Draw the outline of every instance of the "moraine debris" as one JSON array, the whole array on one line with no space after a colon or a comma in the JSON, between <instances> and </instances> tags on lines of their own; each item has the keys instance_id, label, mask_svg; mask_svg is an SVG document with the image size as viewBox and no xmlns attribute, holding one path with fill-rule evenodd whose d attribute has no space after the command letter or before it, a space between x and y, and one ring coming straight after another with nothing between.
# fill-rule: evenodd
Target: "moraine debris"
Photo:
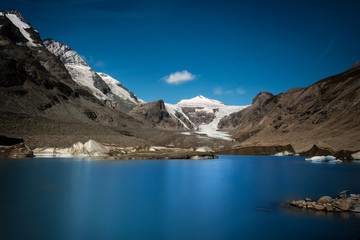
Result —
<instances>
[{"instance_id":1,"label":"moraine debris","mask_svg":"<svg viewBox=\"0 0 360 240\"><path fill-rule=\"evenodd\" d=\"M329 196L324 196L320 198L316 201L311 200L310 198L306 198L303 200L294 200L289 202L290 207L295 207L312 211L340 212L351 212L360 213L360 194L347 194L350 192L347 190L343 190L345 191L340 192L336 198L333 198Z\"/></svg>"}]
</instances>

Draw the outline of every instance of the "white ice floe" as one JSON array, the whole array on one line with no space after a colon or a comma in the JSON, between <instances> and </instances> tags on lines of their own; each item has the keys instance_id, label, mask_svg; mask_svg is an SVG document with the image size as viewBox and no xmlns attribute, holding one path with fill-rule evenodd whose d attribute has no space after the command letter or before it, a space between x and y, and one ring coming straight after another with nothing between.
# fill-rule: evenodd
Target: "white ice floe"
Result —
<instances>
[{"instance_id":1,"label":"white ice floe","mask_svg":"<svg viewBox=\"0 0 360 240\"><path fill-rule=\"evenodd\" d=\"M279 152L273 155L276 156L293 156L294 154L294 153L286 151L282 151L284 152Z\"/></svg>"},{"instance_id":2,"label":"white ice floe","mask_svg":"<svg viewBox=\"0 0 360 240\"><path fill-rule=\"evenodd\" d=\"M343 161L338 159L337 160L334 156L330 156L331 155L327 156L316 156L309 158L304 159L307 161L318 162L323 162L336 163L340 163Z\"/></svg>"}]
</instances>

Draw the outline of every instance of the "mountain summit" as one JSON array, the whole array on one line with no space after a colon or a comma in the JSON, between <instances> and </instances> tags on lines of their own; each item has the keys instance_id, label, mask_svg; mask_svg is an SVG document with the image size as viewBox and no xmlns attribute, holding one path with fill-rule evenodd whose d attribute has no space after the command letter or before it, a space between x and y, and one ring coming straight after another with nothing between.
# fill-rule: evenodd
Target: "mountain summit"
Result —
<instances>
[{"instance_id":1,"label":"mountain summit","mask_svg":"<svg viewBox=\"0 0 360 240\"><path fill-rule=\"evenodd\" d=\"M207 98L201 95L200 95L190 99L185 99L180 101L176 104L177 106L186 107L210 107L208 108L217 107L224 107L225 105L225 104L219 101Z\"/></svg>"},{"instance_id":2,"label":"mountain summit","mask_svg":"<svg viewBox=\"0 0 360 240\"><path fill-rule=\"evenodd\" d=\"M107 105L125 112L129 112L133 108L142 101L137 99L135 95L116 80L107 74L101 73L97 73L82 59L78 53L66 45L52 39L45 39L43 42L47 49L61 60L68 71L71 75L74 81L91 92L94 96Z\"/></svg>"},{"instance_id":3,"label":"mountain summit","mask_svg":"<svg viewBox=\"0 0 360 240\"><path fill-rule=\"evenodd\" d=\"M22 16L18 11L14 9L10 9L10 10L3 12L0 13L0 17L2 16L6 17L9 21L11 21L13 25L5 24L1 25L1 30L5 26L4 30L10 33L12 33L8 35L12 40L16 39L18 43L24 43L32 47L38 47L42 45L40 37L37 30L34 30L31 26ZM13 26L15 26L19 32L15 32L17 31L13 29L12 30ZM3 20L1 21L6 23L6 19L1 19Z\"/></svg>"}]
</instances>

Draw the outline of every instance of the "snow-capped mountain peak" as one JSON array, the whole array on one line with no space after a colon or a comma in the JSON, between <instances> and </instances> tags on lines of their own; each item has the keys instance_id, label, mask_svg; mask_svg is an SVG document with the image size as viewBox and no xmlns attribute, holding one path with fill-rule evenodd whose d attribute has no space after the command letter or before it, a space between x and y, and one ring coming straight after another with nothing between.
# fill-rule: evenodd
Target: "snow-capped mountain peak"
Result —
<instances>
[{"instance_id":1,"label":"snow-capped mountain peak","mask_svg":"<svg viewBox=\"0 0 360 240\"><path fill-rule=\"evenodd\" d=\"M176 105L183 107L213 107L215 108L227 106L225 104L217 100L210 99L205 97L201 95L195 97L190 99L186 99L179 101Z\"/></svg>"},{"instance_id":2,"label":"snow-capped mountain peak","mask_svg":"<svg viewBox=\"0 0 360 240\"><path fill-rule=\"evenodd\" d=\"M1 13L1 16L6 16L19 30L25 39L29 41L27 43L29 46L38 47L42 45L36 43L34 39L32 38L29 29L31 29L32 28L30 24L27 21L26 22L22 16L18 11L14 9L11 9Z\"/></svg>"},{"instance_id":3,"label":"snow-capped mountain peak","mask_svg":"<svg viewBox=\"0 0 360 240\"><path fill-rule=\"evenodd\" d=\"M43 42L47 49L55 55L59 57L61 61L65 64L71 64L75 65L88 66L87 64L80 56L77 52L73 50L68 46L60 42L56 41L52 39L45 39Z\"/></svg>"},{"instance_id":4,"label":"snow-capped mountain peak","mask_svg":"<svg viewBox=\"0 0 360 240\"><path fill-rule=\"evenodd\" d=\"M200 95L190 99L185 99L180 101L176 104L172 106L168 106L169 110L171 110L170 107L178 113L180 113L180 111L186 115L191 123L195 125L196 133L203 134L207 135L209 137L221 139L226 140L231 140L231 136L227 132L219 131L218 129L218 125L221 119L235 112L241 111L248 106L228 106L221 102L217 100L207 98L201 95ZM192 133L187 132L188 135Z\"/></svg>"},{"instance_id":5,"label":"snow-capped mountain peak","mask_svg":"<svg viewBox=\"0 0 360 240\"><path fill-rule=\"evenodd\" d=\"M66 45L52 39L45 39L43 42L47 49L61 60L75 82L89 90L92 94L102 101L108 102L106 104L112 107L116 105L124 111L127 111L143 101L138 99L134 94L125 87L118 81L105 73L96 73L84 60L78 53Z\"/></svg>"}]
</instances>

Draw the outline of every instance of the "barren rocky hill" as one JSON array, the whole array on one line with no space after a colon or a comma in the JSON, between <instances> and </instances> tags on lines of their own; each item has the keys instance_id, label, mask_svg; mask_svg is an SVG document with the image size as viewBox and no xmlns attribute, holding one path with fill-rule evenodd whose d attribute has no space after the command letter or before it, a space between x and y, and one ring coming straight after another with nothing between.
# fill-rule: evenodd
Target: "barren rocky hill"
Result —
<instances>
[{"instance_id":1,"label":"barren rocky hill","mask_svg":"<svg viewBox=\"0 0 360 240\"><path fill-rule=\"evenodd\" d=\"M317 142L322 142L327 144L336 149L359 150L360 144L360 62L345 72L322 80L308 87L291 89L286 92L274 96L270 93L262 92L256 96L251 106L241 111L224 118L219 124L219 128L229 130L240 145L262 145L285 144L292 144L297 151L309 150L313 144Z\"/></svg>"}]
</instances>

